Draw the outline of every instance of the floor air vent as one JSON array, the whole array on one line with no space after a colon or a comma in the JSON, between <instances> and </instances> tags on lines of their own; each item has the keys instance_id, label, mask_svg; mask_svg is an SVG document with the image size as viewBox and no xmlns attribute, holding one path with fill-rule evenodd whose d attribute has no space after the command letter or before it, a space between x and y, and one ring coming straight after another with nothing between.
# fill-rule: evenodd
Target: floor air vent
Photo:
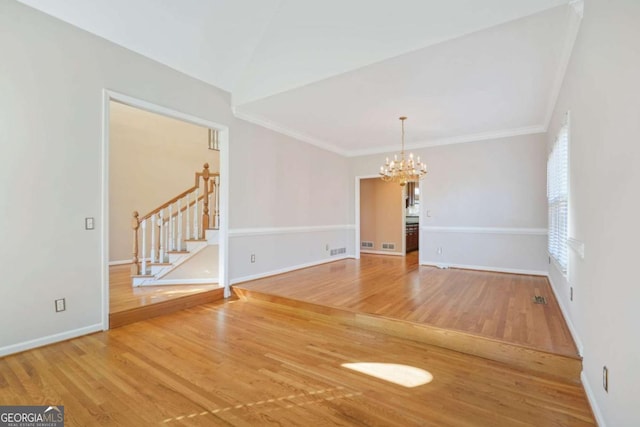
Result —
<instances>
[{"instance_id":1,"label":"floor air vent","mask_svg":"<svg viewBox=\"0 0 640 427\"><path fill-rule=\"evenodd\" d=\"M546 298L542 296L534 296L533 298L533 302L536 304L542 304L546 305L547 303Z\"/></svg>"}]
</instances>

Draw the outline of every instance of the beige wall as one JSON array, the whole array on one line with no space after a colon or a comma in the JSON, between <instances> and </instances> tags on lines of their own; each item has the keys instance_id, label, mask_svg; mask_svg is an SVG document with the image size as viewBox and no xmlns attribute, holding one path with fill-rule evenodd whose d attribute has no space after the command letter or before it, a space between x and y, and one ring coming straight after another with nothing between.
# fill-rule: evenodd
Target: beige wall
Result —
<instances>
[{"instance_id":1,"label":"beige wall","mask_svg":"<svg viewBox=\"0 0 640 427\"><path fill-rule=\"evenodd\" d=\"M382 243L395 243L396 247L392 252L402 252L403 230L404 213L403 206L403 187L397 184L385 182L378 178L360 179L360 241L372 241L375 247L370 250L382 251Z\"/></svg>"},{"instance_id":2,"label":"beige wall","mask_svg":"<svg viewBox=\"0 0 640 427\"><path fill-rule=\"evenodd\" d=\"M110 224L109 261L127 260L131 258L131 217L134 210L143 215L190 187L194 185L194 172L202 170L204 163L209 163L211 172L219 172L219 152L208 149L208 129L202 127L135 108L116 102L110 102L110 135L109 212Z\"/></svg>"}]
</instances>

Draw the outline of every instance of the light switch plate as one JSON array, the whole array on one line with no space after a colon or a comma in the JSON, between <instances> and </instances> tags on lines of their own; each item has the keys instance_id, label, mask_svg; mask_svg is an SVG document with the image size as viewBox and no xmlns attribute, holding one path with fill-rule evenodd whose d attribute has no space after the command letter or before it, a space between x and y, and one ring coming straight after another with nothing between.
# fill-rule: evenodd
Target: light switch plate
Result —
<instances>
[{"instance_id":1,"label":"light switch plate","mask_svg":"<svg viewBox=\"0 0 640 427\"><path fill-rule=\"evenodd\" d=\"M56 312L61 312L66 310L66 308L65 299L63 298L61 299L59 299L55 300L55 306Z\"/></svg>"},{"instance_id":2,"label":"light switch plate","mask_svg":"<svg viewBox=\"0 0 640 427\"><path fill-rule=\"evenodd\" d=\"M92 217L89 217L85 218L85 229L88 230L93 230L94 228L94 218Z\"/></svg>"}]
</instances>

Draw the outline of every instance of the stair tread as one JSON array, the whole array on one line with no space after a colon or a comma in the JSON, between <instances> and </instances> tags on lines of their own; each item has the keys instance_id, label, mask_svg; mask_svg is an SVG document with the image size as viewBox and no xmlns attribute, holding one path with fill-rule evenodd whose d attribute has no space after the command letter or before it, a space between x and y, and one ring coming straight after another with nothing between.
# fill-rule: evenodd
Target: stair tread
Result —
<instances>
[{"instance_id":1,"label":"stair tread","mask_svg":"<svg viewBox=\"0 0 640 427\"><path fill-rule=\"evenodd\" d=\"M152 274L139 274L137 275L133 275L130 277L135 278L145 278L156 277Z\"/></svg>"},{"instance_id":2,"label":"stair tread","mask_svg":"<svg viewBox=\"0 0 640 427\"><path fill-rule=\"evenodd\" d=\"M168 251L165 253L172 254L181 254L190 253L190 251L186 250L176 250L172 251Z\"/></svg>"}]
</instances>

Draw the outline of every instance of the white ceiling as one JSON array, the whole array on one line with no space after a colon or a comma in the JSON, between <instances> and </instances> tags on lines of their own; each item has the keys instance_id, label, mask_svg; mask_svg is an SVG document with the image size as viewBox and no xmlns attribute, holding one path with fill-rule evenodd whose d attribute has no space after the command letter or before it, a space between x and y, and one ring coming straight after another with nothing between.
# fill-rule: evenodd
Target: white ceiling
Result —
<instances>
[{"instance_id":1,"label":"white ceiling","mask_svg":"<svg viewBox=\"0 0 640 427\"><path fill-rule=\"evenodd\" d=\"M566 65L579 22L566 0L409 0L384 1L362 0L129 0L19 0L24 3L204 81L231 92L236 115L347 156L398 149L399 141L398 115L407 115L407 142L414 147L544 131Z\"/></svg>"}]
</instances>

